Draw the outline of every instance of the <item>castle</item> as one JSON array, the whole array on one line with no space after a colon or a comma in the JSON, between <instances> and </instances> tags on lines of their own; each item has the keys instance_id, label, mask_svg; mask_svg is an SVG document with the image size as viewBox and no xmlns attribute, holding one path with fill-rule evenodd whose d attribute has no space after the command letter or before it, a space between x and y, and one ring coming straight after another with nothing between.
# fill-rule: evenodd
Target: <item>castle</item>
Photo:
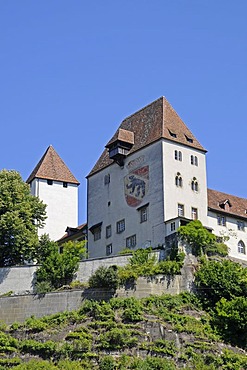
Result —
<instances>
[{"instance_id":1,"label":"castle","mask_svg":"<svg viewBox=\"0 0 247 370\"><path fill-rule=\"evenodd\" d=\"M225 240L231 257L247 261L246 249L247 241L246 231L247 223L247 199L241 198L213 190L207 188L206 151L165 98L161 97L147 106L123 120L116 132L106 145L104 151L87 177L87 225L88 251L90 257L102 257L108 255L115 255L125 248L167 248L170 240L180 225L184 225L191 220L198 219L220 239ZM48 206L48 219L46 228L43 232L49 232L53 239L57 239L63 235L67 226L77 229L77 189L79 184L52 147L50 147L28 179L33 194L39 196ZM53 163L49 157L54 157Z\"/></svg>"}]
</instances>

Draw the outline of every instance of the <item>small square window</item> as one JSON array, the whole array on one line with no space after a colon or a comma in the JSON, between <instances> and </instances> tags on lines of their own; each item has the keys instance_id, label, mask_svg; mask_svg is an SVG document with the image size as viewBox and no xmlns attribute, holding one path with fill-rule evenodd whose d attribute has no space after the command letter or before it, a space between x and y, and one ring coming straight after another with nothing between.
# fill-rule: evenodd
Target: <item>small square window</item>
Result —
<instances>
[{"instance_id":1,"label":"small square window","mask_svg":"<svg viewBox=\"0 0 247 370\"><path fill-rule=\"evenodd\" d=\"M48 185L53 185L53 180L48 179L47 182Z\"/></svg>"},{"instance_id":2,"label":"small square window","mask_svg":"<svg viewBox=\"0 0 247 370\"><path fill-rule=\"evenodd\" d=\"M111 229L111 225L108 225L106 228L106 238L110 238L112 234Z\"/></svg>"},{"instance_id":3,"label":"small square window","mask_svg":"<svg viewBox=\"0 0 247 370\"><path fill-rule=\"evenodd\" d=\"M63 182L63 187L66 188L68 187L68 183L67 182Z\"/></svg>"},{"instance_id":4,"label":"small square window","mask_svg":"<svg viewBox=\"0 0 247 370\"><path fill-rule=\"evenodd\" d=\"M245 231L245 225L244 221L239 221L241 220L237 221L237 224L238 230L243 231Z\"/></svg>"},{"instance_id":5,"label":"small square window","mask_svg":"<svg viewBox=\"0 0 247 370\"><path fill-rule=\"evenodd\" d=\"M225 226L226 226L226 217L222 215L217 215L217 221L218 225Z\"/></svg>"},{"instance_id":6,"label":"small square window","mask_svg":"<svg viewBox=\"0 0 247 370\"><path fill-rule=\"evenodd\" d=\"M198 218L198 212L197 208L192 207L191 210L191 216L192 220L197 220Z\"/></svg>"},{"instance_id":7,"label":"small square window","mask_svg":"<svg viewBox=\"0 0 247 370\"><path fill-rule=\"evenodd\" d=\"M171 226L171 231L175 231L176 227L176 226L175 222L172 222L170 226Z\"/></svg>"},{"instance_id":8,"label":"small square window","mask_svg":"<svg viewBox=\"0 0 247 370\"><path fill-rule=\"evenodd\" d=\"M133 235L127 238L126 239L126 248L131 248L136 246L136 235Z\"/></svg>"},{"instance_id":9,"label":"small square window","mask_svg":"<svg viewBox=\"0 0 247 370\"><path fill-rule=\"evenodd\" d=\"M124 231L125 229L125 219L121 219L123 220L118 221L116 225L117 233L120 233Z\"/></svg>"},{"instance_id":10,"label":"small square window","mask_svg":"<svg viewBox=\"0 0 247 370\"><path fill-rule=\"evenodd\" d=\"M140 209L140 222L142 223L147 221L148 217L148 207L146 206L141 208Z\"/></svg>"},{"instance_id":11,"label":"small square window","mask_svg":"<svg viewBox=\"0 0 247 370\"><path fill-rule=\"evenodd\" d=\"M110 183L110 174L108 174L104 176L104 184L106 185Z\"/></svg>"},{"instance_id":12,"label":"small square window","mask_svg":"<svg viewBox=\"0 0 247 370\"><path fill-rule=\"evenodd\" d=\"M112 244L110 244L106 246L106 255L108 256L112 254Z\"/></svg>"},{"instance_id":13,"label":"small square window","mask_svg":"<svg viewBox=\"0 0 247 370\"><path fill-rule=\"evenodd\" d=\"M184 215L184 205L180 204L178 204L178 216L183 217Z\"/></svg>"}]
</instances>

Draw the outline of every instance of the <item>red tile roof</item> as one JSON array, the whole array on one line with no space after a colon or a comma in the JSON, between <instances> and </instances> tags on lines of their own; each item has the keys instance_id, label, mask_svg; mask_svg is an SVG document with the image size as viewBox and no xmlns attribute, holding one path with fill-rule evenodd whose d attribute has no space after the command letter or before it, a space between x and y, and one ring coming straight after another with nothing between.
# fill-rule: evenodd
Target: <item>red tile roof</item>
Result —
<instances>
[{"instance_id":1,"label":"red tile roof","mask_svg":"<svg viewBox=\"0 0 247 370\"><path fill-rule=\"evenodd\" d=\"M134 136L134 144L129 153L132 153L158 140L163 138L173 142L182 144L206 152L206 151L194 136L175 111L169 103L163 96L147 106L123 120L118 130L108 144L116 141L119 135L119 129L121 129L133 132ZM109 157L108 151L106 148L88 176L90 176L114 162Z\"/></svg>"},{"instance_id":2,"label":"red tile roof","mask_svg":"<svg viewBox=\"0 0 247 370\"><path fill-rule=\"evenodd\" d=\"M64 162L56 152L52 146L50 145L28 178L26 182L29 183L35 178L55 180L56 181L66 182L79 185L78 181L71 172Z\"/></svg>"},{"instance_id":3,"label":"red tile roof","mask_svg":"<svg viewBox=\"0 0 247 370\"><path fill-rule=\"evenodd\" d=\"M224 213L243 218L247 219L247 199L220 192L215 190L209 189L208 190L208 207L209 209L220 213ZM228 207L225 208L225 209L221 207L225 202L226 204L228 200Z\"/></svg>"}]
</instances>

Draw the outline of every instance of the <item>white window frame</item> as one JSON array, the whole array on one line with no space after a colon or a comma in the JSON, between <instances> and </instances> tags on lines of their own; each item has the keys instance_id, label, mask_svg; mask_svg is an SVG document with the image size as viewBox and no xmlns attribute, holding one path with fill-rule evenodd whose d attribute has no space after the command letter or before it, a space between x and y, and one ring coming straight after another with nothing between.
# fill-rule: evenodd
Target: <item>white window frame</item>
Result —
<instances>
[{"instance_id":1,"label":"white window frame","mask_svg":"<svg viewBox=\"0 0 247 370\"><path fill-rule=\"evenodd\" d=\"M218 214L217 217L217 224L221 226L226 226L226 217L223 215Z\"/></svg>"},{"instance_id":2,"label":"white window frame","mask_svg":"<svg viewBox=\"0 0 247 370\"><path fill-rule=\"evenodd\" d=\"M106 226L106 238L110 238L112 236L112 232L111 225L107 225L109 226Z\"/></svg>"},{"instance_id":3,"label":"white window frame","mask_svg":"<svg viewBox=\"0 0 247 370\"><path fill-rule=\"evenodd\" d=\"M198 209L194 207L191 207L191 216L192 220L197 220L198 218Z\"/></svg>"},{"instance_id":4,"label":"white window frame","mask_svg":"<svg viewBox=\"0 0 247 370\"><path fill-rule=\"evenodd\" d=\"M116 232L119 234L123 232L124 230L125 232L125 219L123 219L121 220L116 223Z\"/></svg>"},{"instance_id":5,"label":"white window frame","mask_svg":"<svg viewBox=\"0 0 247 370\"><path fill-rule=\"evenodd\" d=\"M126 248L132 248L136 246L136 234L135 234L133 235L132 235L126 238Z\"/></svg>"},{"instance_id":6,"label":"white window frame","mask_svg":"<svg viewBox=\"0 0 247 370\"><path fill-rule=\"evenodd\" d=\"M180 217L184 217L185 212L185 208L183 204L178 203L178 216Z\"/></svg>"},{"instance_id":7,"label":"white window frame","mask_svg":"<svg viewBox=\"0 0 247 370\"><path fill-rule=\"evenodd\" d=\"M238 220L237 223L237 227L239 231L245 231L245 225L244 221Z\"/></svg>"},{"instance_id":8,"label":"white window frame","mask_svg":"<svg viewBox=\"0 0 247 370\"><path fill-rule=\"evenodd\" d=\"M242 254L246 254L246 251L244 242L241 240L238 242L238 253Z\"/></svg>"},{"instance_id":9,"label":"white window frame","mask_svg":"<svg viewBox=\"0 0 247 370\"><path fill-rule=\"evenodd\" d=\"M107 256L111 255L113 251L112 246L112 244L110 244L106 246L106 254Z\"/></svg>"}]
</instances>

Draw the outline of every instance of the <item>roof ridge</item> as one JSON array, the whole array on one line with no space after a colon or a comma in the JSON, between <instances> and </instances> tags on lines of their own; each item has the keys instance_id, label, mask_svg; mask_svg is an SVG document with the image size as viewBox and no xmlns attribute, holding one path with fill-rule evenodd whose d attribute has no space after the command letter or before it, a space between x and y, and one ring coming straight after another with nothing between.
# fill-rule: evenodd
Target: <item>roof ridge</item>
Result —
<instances>
[{"instance_id":1,"label":"roof ridge","mask_svg":"<svg viewBox=\"0 0 247 370\"><path fill-rule=\"evenodd\" d=\"M165 97L163 96L160 97L148 104L138 110L126 117L121 121L121 123L130 118L133 116L137 115L136 114L141 112L150 106L162 99L165 99L167 101ZM119 127L120 129L120 126Z\"/></svg>"}]
</instances>

